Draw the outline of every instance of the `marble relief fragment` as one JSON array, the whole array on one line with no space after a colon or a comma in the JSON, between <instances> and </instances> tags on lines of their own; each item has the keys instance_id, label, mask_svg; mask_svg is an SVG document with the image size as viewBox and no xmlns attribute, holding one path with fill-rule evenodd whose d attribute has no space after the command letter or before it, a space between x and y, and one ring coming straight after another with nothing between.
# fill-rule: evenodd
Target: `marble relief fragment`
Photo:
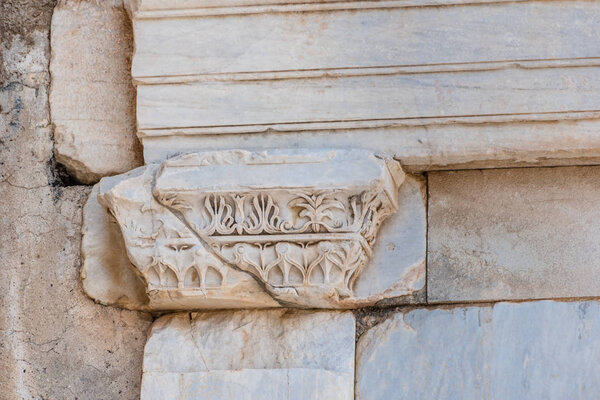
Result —
<instances>
[{"instance_id":1,"label":"marble relief fragment","mask_svg":"<svg viewBox=\"0 0 600 400\"><path fill-rule=\"evenodd\" d=\"M122 233L128 258L146 287L149 309L245 308L287 306L295 307L344 308L373 304L387 296L355 295L357 281L373 256L373 248L380 225L400 208L399 189L406 178L398 162L363 150L322 150L282 149L256 152L237 150L188 154L142 168L121 176L102 179L98 193L98 201L114 219ZM396 295L410 295L423 286L424 264L418 261L397 272L405 290L393 291Z\"/></svg>"}]
</instances>

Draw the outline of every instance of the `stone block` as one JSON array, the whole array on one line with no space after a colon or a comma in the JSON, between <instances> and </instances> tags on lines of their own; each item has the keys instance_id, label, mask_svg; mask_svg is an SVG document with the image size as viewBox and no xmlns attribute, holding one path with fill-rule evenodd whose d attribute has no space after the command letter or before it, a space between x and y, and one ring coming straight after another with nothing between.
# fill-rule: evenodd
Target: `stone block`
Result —
<instances>
[{"instance_id":1,"label":"stone block","mask_svg":"<svg viewBox=\"0 0 600 400\"><path fill-rule=\"evenodd\" d=\"M530 123L522 116L474 117L408 120L395 120L379 126L349 126L344 129L324 126L308 126L293 124L258 126L250 132L243 132L242 128L227 129L209 128L199 130L197 134L188 134L186 130L144 130L138 132L144 148L144 156L147 162L159 162L165 159L192 151L235 149L243 146L247 148L284 148L288 147L321 148L324 143L334 143L340 147L367 149L392 155L399 160L406 171L415 172L434 170L510 167L521 166L548 166L600 164L600 123L596 113L556 114L536 115L535 123Z\"/></svg>"},{"instance_id":2,"label":"stone block","mask_svg":"<svg viewBox=\"0 0 600 400\"><path fill-rule=\"evenodd\" d=\"M143 130L161 129L170 133L192 126L198 131L217 126L245 126L256 127L289 123L303 124L312 123L327 123L331 126L341 126L328 121L345 121L346 125L361 126L350 121L381 121L441 117L527 114L531 115L575 111L592 111L600 108L600 102L596 94L600 89L599 67L581 68L575 65L552 68L542 66L526 68L503 67L480 71L436 71L424 73L406 73L297 79L258 79L250 81L225 81L144 85L138 85L138 129Z\"/></svg>"},{"instance_id":3,"label":"stone block","mask_svg":"<svg viewBox=\"0 0 600 400\"><path fill-rule=\"evenodd\" d=\"M155 321L145 348L141 400L198 399L240 400L269 399L308 400L313 399L350 400L354 398L354 374L355 320L350 312L324 312L292 311L278 310L171 314Z\"/></svg>"},{"instance_id":4,"label":"stone block","mask_svg":"<svg viewBox=\"0 0 600 400\"><path fill-rule=\"evenodd\" d=\"M524 303L501 303L491 306L444 309L419 309L396 314L362 335L357 343L356 400L430 399L443 400L461 399L465 400L544 399L552 400L573 399L594 399L600 397L600 349L597 338L600 333L600 304L596 302L566 302L543 301Z\"/></svg>"},{"instance_id":5,"label":"stone block","mask_svg":"<svg viewBox=\"0 0 600 400\"><path fill-rule=\"evenodd\" d=\"M130 19L121 1L112 0L105 2L81 1L59 1L52 18L51 35L52 56L50 63L51 82L50 101L51 117L54 125L55 157L81 183L95 183L102 177L124 172L142 164L141 148L135 136L136 126L135 108L136 102L136 93L131 80L130 71L133 42Z\"/></svg>"},{"instance_id":6,"label":"stone block","mask_svg":"<svg viewBox=\"0 0 600 400\"><path fill-rule=\"evenodd\" d=\"M588 297L600 295L600 284L593 277L600 266L600 227L592 221L600 219L600 206L597 199L600 194L600 169L596 167L566 167L566 168L520 169L444 172L429 174L429 207L427 288L429 302L483 301L509 299L535 299L569 297Z\"/></svg>"}]
</instances>

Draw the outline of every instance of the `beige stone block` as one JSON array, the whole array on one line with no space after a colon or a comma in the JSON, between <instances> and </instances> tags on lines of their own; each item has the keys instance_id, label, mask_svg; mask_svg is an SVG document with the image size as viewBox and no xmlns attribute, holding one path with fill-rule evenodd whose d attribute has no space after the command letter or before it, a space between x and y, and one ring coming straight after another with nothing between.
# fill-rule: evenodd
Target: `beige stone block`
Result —
<instances>
[{"instance_id":1,"label":"beige stone block","mask_svg":"<svg viewBox=\"0 0 600 400\"><path fill-rule=\"evenodd\" d=\"M141 149L135 135L136 128L135 115L136 93L131 81L130 68L133 40L130 20L121 2L87 2L61 1L55 9L52 19L51 39L52 55L50 64L51 82L50 103L52 120L55 130L55 153L57 161L65 165L68 171L81 183L94 183L104 176L121 173L138 166L142 163Z\"/></svg>"},{"instance_id":2,"label":"beige stone block","mask_svg":"<svg viewBox=\"0 0 600 400\"><path fill-rule=\"evenodd\" d=\"M444 172L429 173L429 207L427 284L428 300L434 302L482 301L508 299L530 299L599 296L600 292L598 281L592 278L600 265L600 227L594 223L600 216L600 208L597 199L600 194L600 169L596 167L567 167L563 168L533 168L498 170Z\"/></svg>"},{"instance_id":3,"label":"beige stone block","mask_svg":"<svg viewBox=\"0 0 600 400\"><path fill-rule=\"evenodd\" d=\"M145 348L141 400L189 399L252 400L261 398L299 400L323 399L340 400L350 400L354 398L354 368L355 322L352 313L276 310L257 311L215 312L184 314L171 314L155 321Z\"/></svg>"},{"instance_id":4,"label":"beige stone block","mask_svg":"<svg viewBox=\"0 0 600 400\"><path fill-rule=\"evenodd\" d=\"M143 143L146 162L157 162L181 153L211 149L283 147L321 147L324 142L391 153L410 171L467 168L491 168L530 165L588 165L600 161L600 137L598 133L598 43L593 39L600 12L599 5L588 1L395 0L387 2L363 2L240 0L179 0L167 3L154 0L143 0L134 16L136 48L132 72L138 88L138 134Z\"/></svg>"},{"instance_id":5,"label":"beige stone block","mask_svg":"<svg viewBox=\"0 0 600 400\"><path fill-rule=\"evenodd\" d=\"M341 129L319 126L312 127L296 125L258 126L250 133L243 133L248 127L233 129L201 129L195 134L184 129L164 131L145 130L140 132L145 158L148 162L157 162L176 155L192 151L234 149L243 146L249 148L283 148L290 147L319 148L325 143L335 143L338 147L361 148L392 155L400 161L405 170L415 172L445 169L494 168L516 166L544 166L600 164L600 124L595 113L577 115L559 114L537 115L538 121L526 122L527 116L450 118L446 119L407 121L396 121L377 127L348 127Z\"/></svg>"}]
</instances>

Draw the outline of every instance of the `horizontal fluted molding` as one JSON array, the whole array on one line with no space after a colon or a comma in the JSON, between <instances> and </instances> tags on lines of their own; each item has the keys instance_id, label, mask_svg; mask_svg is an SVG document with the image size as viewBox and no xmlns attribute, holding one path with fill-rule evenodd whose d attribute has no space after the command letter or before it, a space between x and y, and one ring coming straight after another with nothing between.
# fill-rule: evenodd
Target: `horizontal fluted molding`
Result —
<instances>
[{"instance_id":1,"label":"horizontal fluted molding","mask_svg":"<svg viewBox=\"0 0 600 400\"><path fill-rule=\"evenodd\" d=\"M214 2L203 0L202 1L180 2L169 3L169 8L158 5L145 8L141 7L135 14L135 19L159 19L199 17L210 16L300 12L315 12L345 10L376 9L409 8L460 6L466 6L486 4L515 3L551 1L557 0L391 0L357 1L290 1L286 2L276 1L263 1L257 2L235 0Z\"/></svg>"},{"instance_id":2,"label":"horizontal fluted molding","mask_svg":"<svg viewBox=\"0 0 600 400\"><path fill-rule=\"evenodd\" d=\"M481 71L492 71L506 69L535 69L589 67L600 67L600 57L587 57L585 58L572 58L541 60L516 60L449 63L414 65L383 66L377 67L362 67L356 68L350 67L323 69L276 71L200 74L161 76L135 77L134 82L139 85L184 84L198 82L253 81L261 81L290 79L335 78L361 76L394 75L426 74L439 73L465 73Z\"/></svg>"}]
</instances>

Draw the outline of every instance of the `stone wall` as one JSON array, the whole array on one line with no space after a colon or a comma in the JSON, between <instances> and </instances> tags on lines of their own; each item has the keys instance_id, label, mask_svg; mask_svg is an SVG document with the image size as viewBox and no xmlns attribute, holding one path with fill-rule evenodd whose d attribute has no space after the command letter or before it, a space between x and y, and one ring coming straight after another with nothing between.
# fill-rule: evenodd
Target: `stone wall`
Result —
<instances>
[{"instance_id":1,"label":"stone wall","mask_svg":"<svg viewBox=\"0 0 600 400\"><path fill-rule=\"evenodd\" d=\"M4 207L0 223L0 389L1 399L262 399L590 399L600 397L599 285L594 273L600 266L599 204L600 182L597 94L597 40L591 40L600 10L594 2L475 1L460 9L460 1L431 1L426 8L405 2L391 11L347 12L347 20L321 9L309 18L307 10L284 9L286 24L268 6L257 14L263 25L249 25L255 35L263 35L261 58L246 50L240 38L214 29L213 21L244 20L223 15L198 28L190 20L176 27L209 36L210 57L187 57L197 41L153 42L155 18L184 13L201 0L144 0L137 33L139 61L131 73L133 42L131 15L138 2L5 0L0 6L0 201ZM96 199L122 180L151 174L165 158L187 151L283 147L328 148L359 147L392 155L408 173L400 190L399 211L382 224L364 280L357 280L358 301L327 303L323 311L273 295L260 280L246 279L241 302L235 291L213 302L194 299L175 308L171 295L160 298L163 309L154 308L138 279L118 229ZM369 96L351 95L345 105L312 104L313 110L278 102L275 91L300 80L315 82L304 70L273 76L260 69L264 60L281 63L281 69L312 65L368 50L368 60L409 56L424 64L432 55L426 50L446 37L449 48L435 47L439 63L460 64L458 81L451 67L387 71L370 81L401 90L387 92L385 103L374 90L378 85L356 86L343 68L324 75L329 89L352 88ZM192 70L204 62L217 66L223 43L227 43L228 69L212 87L214 91L179 96L180 80L216 72ZM372 111L382 118L392 111L412 116L376 126L288 124L295 118L316 118L329 111L350 119ZM386 17L404 19L403 48L386 43L365 49L346 24L354 18L384 36L397 28ZM515 28L501 38L491 35L474 8L480 4L496 24ZM279 119L270 124L228 110L250 108L256 104ZM459 16L481 41L495 46L472 47L453 26ZM320 46L341 36L343 30L353 39L326 54ZM311 82L298 90L306 101L324 89ZM91 188L100 178L125 172L144 163L151 165ZM193 13L230 13L234 3ZM299 50L297 58L283 59L269 52ZM292 35L285 47L279 35L265 35L268 29ZM543 32L553 45L543 48L534 32ZM248 80L235 74L244 66L254 75ZM534 53L543 61L512 62ZM423 23L438 14L439 30ZM319 29L322 35L303 39L307 29ZM218 114L203 104L212 95ZM262 98L256 101L256 81L261 81ZM415 114L430 111L442 117L434 119ZM203 114L181 102L192 99ZM406 92L425 103L404 101ZM136 116L136 101L142 99L141 115ZM143 158L135 130L144 142ZM219 310L249 306L254 310ZM152 101L158 92L166 102Z\"/></svg>"},{"instance_id":2,"label":"stone wall","mask_svg":"<svg viewBox=\"0 0 600 400\"><path fill-rule=\"evenodd\" d=\"M0 201L2 205L0 256L0 399L134 399L139 397L142 355L146 332L152 320L150 315L100 306L82 292L79 278L82 207L91 188L74 184L73 180L54 159L54 133L50 118L49 98L50 22L54 6L54 1L15 1L2 1L0 9Z\"/></svg>"}]
</instances>

